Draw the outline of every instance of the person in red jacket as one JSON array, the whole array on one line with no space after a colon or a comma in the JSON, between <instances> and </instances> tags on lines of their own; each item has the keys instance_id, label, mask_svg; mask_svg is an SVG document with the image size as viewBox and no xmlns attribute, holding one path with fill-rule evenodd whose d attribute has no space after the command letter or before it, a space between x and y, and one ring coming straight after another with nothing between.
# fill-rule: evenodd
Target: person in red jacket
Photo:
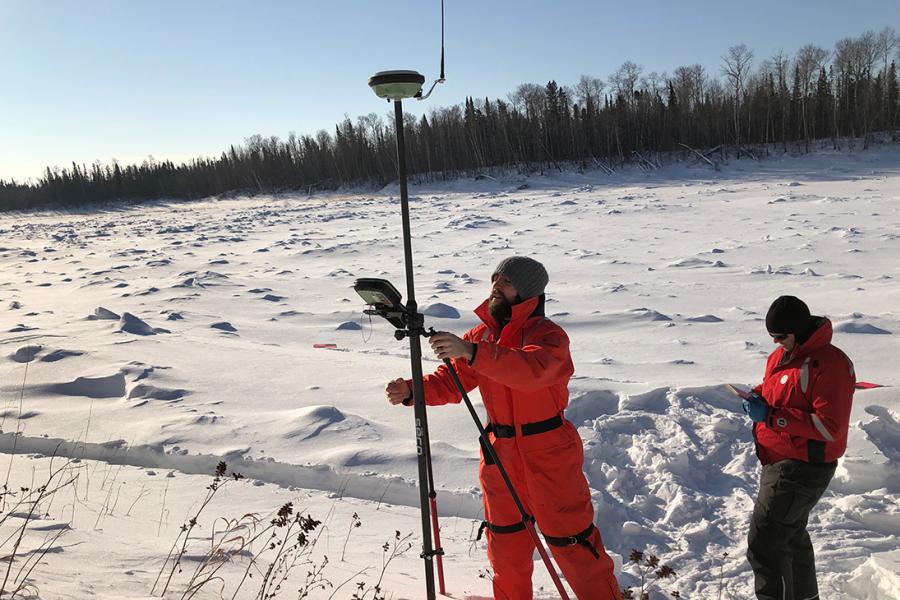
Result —
<instances>
[{"instance_id":1,"label":"person in red jacket","mask_svg":"<svg viewBox=\"0 0 900 600\"><path fill-rule=\"evenodd\" d=\"M831 344L833 326L827 318L811 316L806 304L794 296L781 296L773 302L766 316L768 333L779 346L768 358L763 382L743 402L744 410L752 420L757 453L762 465L759 493L755 503L748 536L748 559L754 571L756 596L760 600L816 600L818 596L813 546L806 528L809 515L827 487L846 448L855 377L853 363L841 350Z\"/></svg>"},{"instance_id":2,"label":"person in red jacket","mask_svg":"<svg viewBox=\"0 0 900 600\"><path fill-rule=\"evenodd\" d=\"M565 577L579 600L620 600L620 593L612 562L605 549L595 524L590 490L582 470L584 457L581 436L563 414L568 402L568 382L574 371L567 335L562 328L544 316L544 290L549 278L545 269L537 260L515 255L502 261L493 272L489 298L475 311L483 322L460 337L443 331L431 337L430 344L438 358L451 360L467 392L478 386L488 417L489 439L529 514L533 515ZM492 567L494 597L498 600L531 600L534 544L495 464L482 449L479 471L485 515L482 531L487 528L488 557ZM435 373L424 378L425 401L429 406L461 402L461 396L445 364L440 366ZM390 403L412 405L411 381L400 378L389 383L385 391Z\"/></svg>"}]
</instances>

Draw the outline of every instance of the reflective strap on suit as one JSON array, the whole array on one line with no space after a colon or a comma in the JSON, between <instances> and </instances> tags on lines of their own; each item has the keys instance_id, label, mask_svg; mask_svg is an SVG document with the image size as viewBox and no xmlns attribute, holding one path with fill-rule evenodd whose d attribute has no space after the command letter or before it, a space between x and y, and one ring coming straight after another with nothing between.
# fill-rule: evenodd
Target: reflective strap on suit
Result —
<instances>
[{"instance_id":1,"label":"reflective strap on suit","mask_svg":"<svg viewBox=\"0 0 900 600\"><path fill-rule=\"evenodd\" d=\"M822 435L825 440L829 442L834 441L833 437L818 415L814 413L810 414L810 418L817 431Z\"/></svg>"},{"instance_id":2,"label":"reflective strap on suit","mask_svg":"<svg viewBox=\"0 0 900 600\"><path fill-rule=\"evenodd\" d=\"M800 386L803 393L805 396L807 394L809 383L809 367L810 359L811 358L807 357L802 364L800 371Z\"/></svg>"}]
</instances>

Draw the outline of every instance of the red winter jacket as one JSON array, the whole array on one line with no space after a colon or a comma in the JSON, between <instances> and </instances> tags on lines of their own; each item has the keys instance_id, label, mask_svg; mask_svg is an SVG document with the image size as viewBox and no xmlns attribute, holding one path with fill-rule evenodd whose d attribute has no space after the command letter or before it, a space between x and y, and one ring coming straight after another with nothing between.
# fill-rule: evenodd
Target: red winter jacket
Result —
<instances>
[{"instance_id":1,"label":"red winter jacket","mask_svg":"<svg viewBox=\"0 0 900 600\"><path fill-rule=\"evenodd\" d=\"M842 456L846 448L850 413L855 384L854 365L843 352L832 344L832 323L824 317L810 338L804 343L796 347L790 357L785 360L785 350L780 347L769 356L763 383L753 390L764 397L770 408L767 422L755 423L754 428L758 456L764 465L786 459L796 459L808 462L832 462Z\"/></svg>"},{"instance_id":2,"label":"red winter jacket","mask_svg":"<svg viewBox=\"0 0 900 600\"><path fill-rule=\"evenodd\" d=\"M561 414L568 404L568 382L574 371L569 349L569 340L563 329L545 317L533 314L539 305L539 297L533 297L513 306L511 319L501 330L489 312L487 300L474 312L484 321L464 334L463 339L478 344L472 365L464 359L454 359L453 364L467 392L478 386L490 422L508 425L518 425L542 421ZM425 399L427 404L434 405L461 402L461 397L445 365L440 365L433 375L424 376Z\"/></svg>"}]
</instances>

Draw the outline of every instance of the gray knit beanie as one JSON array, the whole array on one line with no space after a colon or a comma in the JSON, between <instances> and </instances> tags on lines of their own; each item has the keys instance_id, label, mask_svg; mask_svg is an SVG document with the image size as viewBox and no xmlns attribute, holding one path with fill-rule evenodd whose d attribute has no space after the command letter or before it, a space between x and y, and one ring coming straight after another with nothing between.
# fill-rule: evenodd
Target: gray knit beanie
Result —
<instances>
[{"instance_id":1,"label":"gray knit beanie","mask_svg":"<svg viewBox=\"0 0 900 600\"><path fill-rule=\"evenodd\" d=\"M543 294L549 279L546 269L541 263L531 258L520 256L512 256L501 261L494 271L492 279L501 274L507 277L518 292L519 297L523 300Z\"/></svg>"}]
</instances>

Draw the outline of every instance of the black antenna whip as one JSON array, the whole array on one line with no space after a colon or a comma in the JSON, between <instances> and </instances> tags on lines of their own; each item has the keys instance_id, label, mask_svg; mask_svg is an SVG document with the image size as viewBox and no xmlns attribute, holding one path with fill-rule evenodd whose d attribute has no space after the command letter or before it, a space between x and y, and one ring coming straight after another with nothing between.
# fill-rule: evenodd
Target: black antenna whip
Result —
<instances>
[{"instance_id":1,"label":"black antenna whip","mask_svg":"<svg viewBox=\"0 0 900 600\"><path fill-rule=\"evenodd\" d=\"M441 0L441 48L440 71L439 77L432 85L427 94L421 95L421 92L414 97L418 100L425 100L430 96L437 84L445 82L445 72L444 65L445 61L444 36L444 0Z\"/></svg>"}]
</instances>

